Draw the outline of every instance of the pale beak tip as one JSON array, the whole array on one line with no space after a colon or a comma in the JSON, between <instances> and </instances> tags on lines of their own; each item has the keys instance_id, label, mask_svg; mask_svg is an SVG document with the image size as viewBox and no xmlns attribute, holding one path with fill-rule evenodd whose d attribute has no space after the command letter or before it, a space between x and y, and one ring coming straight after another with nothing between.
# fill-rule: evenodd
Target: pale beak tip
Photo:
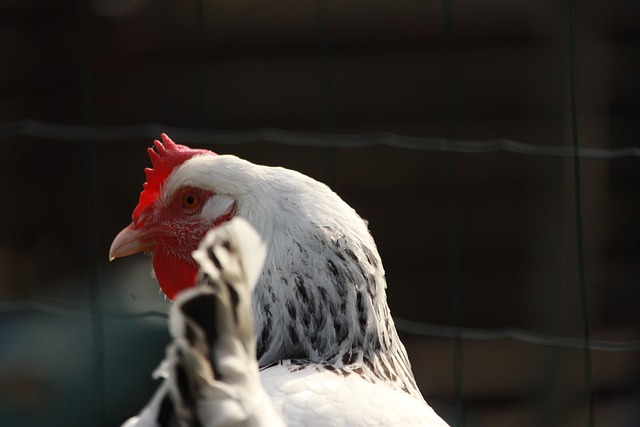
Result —
<instances>
[{"instance_id":1,"label":"pale beak tip","mask_svg":"<svg viewBox=\"0 0 640 427\"><path fill-rule=\"evenodd\" d=\"M151 251L155 248L155 242L149 240L151 237L148 229L136 229L135 224L131 222L131 224L119 232L112 242L109 252L109 261L113 261L114 259L126 256L140 252Z\"/></svg>"}]
</instances>

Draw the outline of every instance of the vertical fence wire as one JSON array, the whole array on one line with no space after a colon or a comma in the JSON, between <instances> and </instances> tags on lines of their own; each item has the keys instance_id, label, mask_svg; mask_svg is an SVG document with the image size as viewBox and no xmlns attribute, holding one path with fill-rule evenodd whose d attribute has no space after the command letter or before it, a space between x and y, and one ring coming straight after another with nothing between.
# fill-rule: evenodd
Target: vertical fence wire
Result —
<instances>
[{"instance_id":1,"label":"vertical fence wire","mask_svg":"<svg viewBox=\"0 0 640 427\"><path fill-rule=\"evenodd\" d=\"M586 274L585 273L584 244L582 210L581 163L579 154L580 146L577 106L578 102L578 56L577 23L578 17L577 0L569 0L569 39L570 63L569 67L570 81L569 95L570 100L571 138L574 151L573 159L574 185L574 200L577 254L579 281L580 306L584 341L583 352L583 373L586 391L587 423L589 427L594 427L594 414L592 394L591 354L589 345L590 337L590 326L588 310Z\"/></svg>"},{"instance_id":2,"label":"vertical fence wire","mask_svg":"<svg viewBox=\"0 0 640 427\"><path fill-rule=\"evenodd\" d=\"M458 162L455 135L455 100L453 49L453 9L452 0L442 0L443 11L442 15L444 36L443 52L444 86L444 111L446 126L447 149L446 153L447 169L447 191L448 237L448 271L450 283L450 302L454 331L453 343L454 347L453 375L454 385L454 397L456 408L455 426L464 426L464 412L463 389L464 383L463 354L463 344L461 333L463 324L462 295L462 290L460 278L459 241L459 223Z\"/></svg>"},{"instance_id":3,"label":"vertical fence wire","mask_svg":"<svg viewBox=\"0 0 640 427\"><path fill-rule=\"evenodd\" d=\"M95 426L100 427L106 426L106 394L105 349L103 317L100 293L98 251L98 227L99 223L97 201L97 142L88 134L83 142L83 167L86 221L85 225L87 230L86 241L86 267L89 293L92 343L92 396ZM90 133L94 122L94 105L92 59L92 36L90 18L91 12L89 2L82 0L77 1L77 18L80 37L80 74L82 101L82 120L84 125L85 133Z\"/></svg>"},{"instance_id":4,"label":"vertical fence wire","mask_svg":"<svg viewBox=\"0 0 640 427\"><path fill-rule=\"evenodd\" d=\"M331 67L330 23L328 0L316 0L315 17L315 22L317 35L318 57L318 73L319 77L322 124L326 133L330 134L335 132L334 114L333 107L333 93ZM328 146L323 148L325 175L325 180L326 184L335 189L337 168L336 163L336 147Z\"/></svg>"},{"instance_id":5,"label":"vertical fence wire","mask_svg":"<svg viewBox=\"0 0 640 427\"><path fill-rule=\"evenodd\" d=\"M200 103L200 115L201 113L200 123L203 128L215 128L216 121L215 112L214 87L212 72L212 62L208 28L207 23L207 13L206 6L207 2L204 0L196 0L196 10L199 64L199 78L198 95Z\"/></svg>"}]
</instances>

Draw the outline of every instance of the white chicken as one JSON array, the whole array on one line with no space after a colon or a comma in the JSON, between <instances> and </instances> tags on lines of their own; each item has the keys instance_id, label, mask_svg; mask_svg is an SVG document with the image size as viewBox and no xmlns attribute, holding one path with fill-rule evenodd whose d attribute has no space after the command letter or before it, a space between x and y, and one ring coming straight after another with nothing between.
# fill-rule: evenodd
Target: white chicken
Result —
<instances>
[{"instance_id":1,"label":"white chicken","mask_svg":"<svg viewBox=\"0 0 640 427\"><path fill-rule=\"evenodd\" d=\"M277 425L281 416L288 425L334 426L406 425L447 426L424 400L415 382L406 351L398 336L387 304L384 271L374 242L365 223L351 207L325 185L297 172L282 168L257 165L230 155L219 155L178 145L162 134L163 142L155 141L156 151L149 149L154 169L146 169L147 180L132 216L133 222L114 239L110 252L110 259L142 251L153 252L153 266L161 288L170 299L178 298L175 311L184 306L183 301L205 291L184 291L196 283L198 265L192 254L209 229L215 229L237 217L243 218L261 235L268 252L251 299L257 358L262 386L269 397L255 415L270 425ZM166 380L140 416L131 420L128 425L169 425L170 420L182 420L175 394ZM190 418L198 422L184 425L228 426L210 411L204 413L192 405ZM174 325L174 349L179 347ZM180 317L174 313L171 324L186 322L173 320ZM172 349L167 360L174 360L176 355ZM240 252L242 265L247 254Z\"/></svg>"}]
</instances>

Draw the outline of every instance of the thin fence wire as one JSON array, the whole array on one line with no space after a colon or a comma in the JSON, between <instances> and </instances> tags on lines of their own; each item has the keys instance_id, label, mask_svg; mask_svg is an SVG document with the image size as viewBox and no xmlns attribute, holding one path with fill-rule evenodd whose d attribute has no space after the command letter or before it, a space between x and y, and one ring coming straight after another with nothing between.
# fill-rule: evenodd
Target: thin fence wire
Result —
<instances>
[{"instance_id":1,"label":"thin fence wire","mask_svg":"<svg viewBox=\"0 0 640 427\"><path fill-rule=\"evenodd\" d=\"M0 138L23 136L62 141L125 142L135 140L145 140L157 138L164 132L180 143L211 146L220 145L241 145L259 142L267 142L290 146L311 147L360 148L383 146L414 150L464 153L469 154L493 153L503 151L527 156L610 160L631 157L640 157L640 146L633 146L609 149L566 146L550 146L520 142L504 138L474 141L457 139L431 138L403 135L387 132L378 132L363 134L338 134L332 133L291 131L273 128L260 128L245 130L214 130L171 126L158 123L144 123L127 126L102 126L90 127L79 125L67 125L30 120L0 123Z\"/></svg>"},{"instance_id":2,"label":"thin fence wire","mask_svg":"<svg viewBox=\"0 0 640 427\"><path fill-rule=\"evenodd\" d=\"M454 350L453 370L454 400L456 405L454 427L464 426L465 422L464 389L464 351L462 335L463 315L463 294L460 276L459 219L458 149L459 145L455 138L456 121L453 46L453 6L451 0L443 0L442 5L443 10L442 17L444 41L442 50L444 90L443 97L447 148L446 153L447 191L447 248L448 274L450 294L450 308L453 322L452 335Z\"/></svg>"},{"instance_id":3,"label":"thin fence wire","mask_svg":"<svg viewBox=\"0 0 640 427\"><path fill-rule=\"evenodd\" d=\"M626 341L586 340L580 338L557 336L535 332L514 327L486 329L433 324L415 321L394 316L395 325L400 332L433 338L455 338L459 336L461 340L481 341L512 340L532 345L565 349L583 349L587 347L591 350L609 352L619 352L640 351L640 341ZM96 308L86 301L66 299L58 299L41 296L0 302L0 313L31 311L60 316L84 318L91 318ZM157 310L123 311L121 304L115 303L111 304L101 303L99 310L100 316L106 320L122 320L153 318L165 320L169 317L167 311Z\"/></svg>"},{"instance_id":4,"label":"thin fence wire","mask_svg":"<svg viewBox=\"0 0 640 427\"><path fill-rule=\"evenodd\" d=\"M584 242L582 212L581 159L577 156L573 156L574 186L574 200L578 273L578 279L580 302L580 313L582 322L583 340L582 352L583 356L583 374L585 385L585 392L587 411L587 425L591 427L595 424L593 397L591 347L590 349L590 327L587 294L587 284L585 272ZM572 145L575 154L580 151L580 143L578 119L578 69L577 0L569 0L569 74L570 88L569 92L570 104L571 134Z\"/></svg>"},{"instance_id":5,"label":"thin fence wire","mask_svg":"<svg viewBox=\"0 0 640 427\"><path fill-rule=\"evenodd\" d=\"M89 140L83 146L83 155L84 190L86 198L85 210L86 214L87 239L85 248L86 252L87 273L89 274L89 290L92 338L92 385L94 420L97 427L106 427L106 371L104 325L101 310L101 301L99 275L98 250L99 233L98 226L100 222L98 205L97 178L97 142ZM83 139L86 141L93 131L95 105L92 60L93 53L92 46L91 15L89 2L77 0L77 22L80 33L79 45L81 94L82 104Z\"/></svg>"}]
</instances>

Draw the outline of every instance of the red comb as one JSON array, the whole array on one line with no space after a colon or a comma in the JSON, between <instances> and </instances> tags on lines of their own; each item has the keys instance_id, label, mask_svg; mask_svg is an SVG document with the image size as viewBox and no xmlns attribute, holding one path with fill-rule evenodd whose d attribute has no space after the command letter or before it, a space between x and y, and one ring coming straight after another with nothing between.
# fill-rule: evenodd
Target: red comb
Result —
<instances>
[{"instance_id":1,"label":"red comb","mask_svg":"<svg viewBox=\"0 0 640 427\"><path fill-rule=\"evenodd\" d=\"M132 219L136 222L142 211L156 199L166 178L170 175L175 168L196 155L216 155L212 152L204 149L192 149L186 146L174 143L165 133L161 134L162 142L154 140L155 151L152 147L147 150L152 163L152 168L145 168L146 181L143 185L143 190L140 195L139 202L132 214Z\"/></svg>"}]
</instances>

